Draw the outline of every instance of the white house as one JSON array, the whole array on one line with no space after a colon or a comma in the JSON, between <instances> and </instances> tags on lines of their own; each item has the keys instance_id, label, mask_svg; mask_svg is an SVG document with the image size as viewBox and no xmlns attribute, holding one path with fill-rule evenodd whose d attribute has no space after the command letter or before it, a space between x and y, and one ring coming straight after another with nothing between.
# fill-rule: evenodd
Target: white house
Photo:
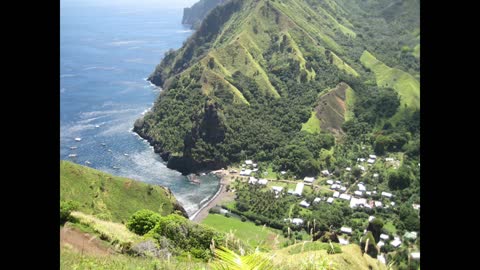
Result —
<instances>
[{"instance_id":1,"label":"white house","mask_svg":"<svg viewBox=\"0 0 480 270\"><path fill-rule=\"evenodd\" d=\"M372 159L376 159L377 158L376 155L371 154L370 156L369 154L369 158Z\"/></svg>"},{"instance_id":2,"label":"white house","mask_svg":"<svg viewBox=\"0 0 480 270\"><path fill-rule=\"evenodd\" d=\"M338 238L340 245L348 245L349 243L349 241L348 240L341 237L338 237Z\"/></svg>"},{"instance_id":3,"label":"white house","mask_svg":"<svg viewBox=\"0 0 480 270\"><path fill-rule=\"evenodd\" d=\"M370 191L366 191L366 195L371 196L372 192Z\"/></svg>"},{"instance_id":4,"label":"white house","mask_svg":"<svg viewBox=\"0 0 480 270\"><path fill-rule=\"evenodd\" d=\"M300 202L300 206L307 208L311 205L310 204L304 200Z\"/></svg>"},{"instance_id":5,"label":"white house","mask_svg":"<svg viewBox=\"0 0 480 270\"><path fill-rule=\"evenodd\" d=\"M381 254L377 256L377 260L384 264L386 264L386 260L383 254Z\"/></svg>"},{"instance_id":6,"label":"white house","mask_svg":"<svg viewBox=\"0 0 480 270\"><path fill-rule=\"evenodd\" d=\"M291 224L292 223L296 225L300 225L303 224L304 220L303 222L303 219L298 218L294 218L291 220Z\"/></svg>"},{"instance_id":7,"label":"white house","mask_svg":"<svg viewBox=\"0 0 480 270\"><path fill-rule=\"evenodd\" d=\"M375 216L369 216L368 221L371 222L374 218L375 220Z\"/></svg>"},{"instance_id":8,"label":"white house","mask_svg":"<svg viewBox=\"0 0 480 270\"><path fill-rule=\"evenodd\" d=\"M325 176L329 176L330 174L328 170L324 170L320 172Z\"/></svg>"},{"instance_id":9,"label":"white house","mask_svg":"<svg viewBox=\"0 0 480 270\"><path fill-rule=\"evenodd\" d=\"M394 158L385 158L385 161L389 162L393 162L394 160Z\"/></svg>"},{"instance_id":10,"label":"white house","mask_svg":"<svg viewBox=\"0 0 480 270\"><path fill-rule=\"evenodd\" d=\"M420 209L420 205L418 204L412 204L413 209L418 210Z\"/></svg>"},{"instance_id":11,"label":"white house","mask_svg":"<svg viewBox=\"0 0 480 270\"><path fill-rule=\"evenodd\" d=\"M318 197L316 197L313 201L313 203L318 203L322 200Z\"/></svg>"},{"instance_id":12,"label":"white house","mask_svg":"<svg viewBox=\"0 0 480 270\"><path fill-rule=\"evenodd\" d=\"M347 188L342 186L341 188L340 186L340 191L345 192Z\"/></svg>"},{"instance_id":13,"label":"white house","mask_svg":"<svg viewBox=\"0 0 480 270\"><path fill-rule=\"evenodd\" d=\"M352 233L352 229L348 227L341 227L340 231L343 233L350 234Z\"/></svg>"},{"instance_id":14,"label":"white house","mask_svg":"<svg viewBox=\"0 0 480 270\"><path fill-rule=\"evenodd\" d=\"M395 202L391 202L391 204L390 202L391 206L395 206Z\"/></svg>"},{"instance_id":15,"label":"white house","mask_svg":"<svg viewBox=\"0 0 480 270\"><path fill-rule=\"evenodd\" d=\"M417 237L417 233L415 232L407 232L404 234L404 238L407 239L415 240Z\"/></svg>"},{"instance_id":16,"label":"white house","mask_svg":"<svg viewBox=\"0 0 480 270\"><path fill-rule=\"evenodd\" d=\"M392 194L387 192L382 192L381 195L382 196L389 198L393 197L392 196Z\"/></svg>"},{"instance_id":17,"label":"white house","mask_svg":"<svg viewBox=\"0 0 480 270\"><path fill-rule=\"evenodd\" d=\"M357 158L357 161L364 162L365 162L365 158Z\"/></svg>"},{"instance_id":18,"label":"white house","mask_svg":"<svg viewBox=\"0 0 480 270\"><path fill-rule=\"evenodd\" d=\"M342 184L342 181L336 180L335 183L339 185Z\"/></svg>"},{"instance_id":19,"label":"white house","mask_svg":"<svg viewBox=\"0 0 480 270\"><path fill-rule=\"evenodd\" d=\"M332 202L333 204L334 198L330 197L327 199L327 203L331 204Z\"/></svg>"},{"instance_id":20,"label":"white house","mask_svg":"<svg viewBox=\"0 0 480 270\"><path fill-rule=\"evenodd\" d=\"M364 206L368 205L367 202L367 200L363 198L360 198L352 197L350 201L350 207L353 208L361 206Z\"/></svg>"},{"instance_id":21,"label":"white house","mask_svg":"<svg viewBox=\"0 0 480 270\"><path fill-rule=\"evenodd\" d=\"M296 194L295 193L295 191L291 189L290 189L286 192L290 195Z\"/></svg>"},{"instance_id":22,"label":"white house","mask_svg":"<svg viewBox=\"0 0 480 270\"><path fill-rule=\"evenodd\" d=\"M245 164L248 165L252 165L253 163L253 161L251 160L245 160Z\"/></svg>"},{"instance_id":23,"label":"white house","mask_svg":"<svg viewBox=\"0 0 480 270\"><path fill-rule=\"evenodd\" d=\"M250 175L252 172L252 170L248 169L244 170L243 169L240 173L240 175L245 176L250 176Z\"/></svg>"},{"instance_id":24,"label":"white house","mask_svg":"<svg viewBox=\"0 0 480 270\"><path fill-rule=\"evenodd\" d=\"M354 191L354 194L358 196L363 196L363 192L361 191Z\"/></svg>"},{"instance_id":25,"label":"white house","mask_svg":"<svg viewBox=\"0 0 480 270\"><path fill-rule=\"evenodd\" d=\"M297 183L295 191L295 195L296 194L299 196L301 196L303 192L304 184L305 183Z\"/></svg>"},{"instance_id":26,"label":"white house","mask_svg":"<svg viewBox=\"0 0 480 270\"><path fill-rule=\"evenodd\" d=\"M260 179L258 182L258 184L263 185L267 185L268 181L267 179Z\"/></svg>"},{"instance_id":27,"label":"white house","mask_svg":"<svg viewBox=\"0 0 480 270\"><path fill-rule=\"evenodd\" d=\"M359 168L363 171L365 171L365 167L361 165L358 165L358 169Z\"/></svg>"},{"instance_id":28,"label":"white house","mask_svg":"<svg viewBox=\"0 0 480 270\"><path fill-rule=\"evenodd\" d=\"M286 171L282 171L280 172L282 175L286 174Z\"/></svg>"},{"instance_id":29,"label":"white house","mask_svg":"<svg viewBox=\"0 0 480 270\"><path fill-rule=\"evenodd\" d=\"M304 180L304 182L310 183L314 183L312 182L316 179L313 177L305 177Z\"/></svg>"},{"instance_id":30,"label":"white house","mask_svg":"<svg viewBox=\"0 0 480 270\"><path fill-rule=\"evenodd\" d=\"M379 176L379 174L378 173L374 173L373 176L374 178L378 178Z\"/></svg>"},{"instance_id":31,"label":"white house","mask_svg":"<svg viewBox=\"0 0 480 270\"><path fill-rule=\"evenodd\" d=\"M335 182L332 180L327 180L326 182L327 184L331 185Z\"/></svg>"},{"instance_id":32,"label":"white house","mask_svg":"<svg viewBox=\"0 0 480 270\"><path fill-rule=\"evenodd\" d=\"M252 164L255 169L257 166L257 165L258 164L254 163Z\"/></svg>"},{"instance_id":33,"label":"white house","mask_svg":"<svg viewBox=\"0 0 480 270\"><path fill-rule=\"evenodd\" d=\"M402 243L399 238L395 238L391 243L392 246L396 248L400 246Z\"/></svg>"},{"instance_id":34,"label":"white house","mask_svg":"<svg viewBox=\"0 0 480 270\"><path fill-rule=\"evenodd\" d=\"M380 234L380 239L384 240L386 240L384 241L389 240L389 236L385 234Z\"/></svg>"},{"instance_id":35,"label":"white house","mask_svg":"<svg viewBox=\"0 0 480 270\"><path fill-rule=\"evenodd\" d=\"M280 193L283 189L283 187L279 186L272 186L272 189L276 194Z\"/></svg>"},{"instance_id":36,"label":"white house","mask_svg":"<svg viewBox=\"0 0 480 270\"><path fill-rule=\"evenodd\" d=\"M344 170L348 171L351 171L351 167L348 167Z\"/></svg>"},{"instance_id":37,"label":"white house","mask_svg":"<svg viewBox=\"0 0 480 270\"><path fill-rule=\"evenodd\" d=\"M347 201L351 199L351 196L347 194L344 193L340 195L339 198L342 199L347 200Z\"/></svg>"},{"instance_id":38,"label":"white house","mask_svg":"<svg viewBox=\"0 0 480 270\"><path fill-rule=\"evenodd\" d=\"M358 190L361 191L366 191L366 187L362 184L358 184L357 187L358 185Z\"/></svg>"},{"instance_id":39,"label":"white house","mask_svg":"<svg viewBox=\"0 0 480 270\"><path fill-rule=\"evenodd\" d=\"M250 177L248 183L251 184L255 184L259 181L254 177Z\"/></svg>"},{"instance_id":40,"label":"white house","mask_svg":"<svg viewBox=\"0 0 480 270\"><path fill-rule=\"evenodd\" d=\"M341 185L333 184L332 184L330 188L334 190L338 189L340 186Z\"/></svg>"},{"instance_id":41,"label":"white house","mask_svg":"<svg viewBox=\"0 0 480 270\"><path fill-rule=\"evenodd\" d=\"M376 207L381 208L382 206L382 202L380 201L374 201L375 208Z\"/></svg>"},{"instance_id":42,"label":"white house","mask_svg":"<svg viewBox=\"0 0 480 270\"><path fill-rule=\"evenodd\" d=\"M384 242L380 240L377 244L377 247L380 248L386 244Z\"/></svg>"},{"instance_id":43,"label":"white house","mask_svg":"<svg viewBox=\"0 0 480 270\"><path fill-rule=\"evenodd\" d=\"M372 164L375 162L375 159L369 159L368 158L367 163Z\"/></svg>"},{"instance_id":44,"label":"white house","mask_svg":"<svg viewBox=\"0 0 480 270\"><path fill-rule=\"evenodd\" d=\"M334 198L338 198L340 194L337 190L336 192L334 192L333 196Z\"/></svg>"},{"instance_id":45,"label":"white house","mask_svg":"<svg viewBox=\"0 0 480 270\"><path fill-rule=\"evenodd\" d=\"M256 172L258 171L258 168L255 168L251 171Z\"/></svg>"},{"instance_id":46,"label":"white house","mask_svg":"<svg viewBox=\"0 0 480 270\"><path fill-rule=\"evenodd\" d=\"M411 258L414 260L420 260L420 252L414 252L410 253Z\"/></svg>"}]
</instances>

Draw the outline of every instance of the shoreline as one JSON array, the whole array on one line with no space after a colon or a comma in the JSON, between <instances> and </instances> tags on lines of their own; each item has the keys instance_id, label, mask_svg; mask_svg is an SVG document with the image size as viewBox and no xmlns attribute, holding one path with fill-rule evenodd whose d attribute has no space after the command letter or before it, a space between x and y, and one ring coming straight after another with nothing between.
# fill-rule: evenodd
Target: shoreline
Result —
<instances>
[{"instance_id":1,"label":"shoreline","mask_svg":"<svg viewBox=\"0 0 480 270\"><path fill-rule=\"evenodd\" d=\"M220 203L232 201L234 200L234 193L226 191L226 187L230 182L230 178L228 170L218 170L219 175L220 179L219 188L215 194L210 198L206 204L205 204L192 215L188 219L194 222L199 223L204 219L205 219L208 214L210 209Z\"/></svg>"}]
</instances>

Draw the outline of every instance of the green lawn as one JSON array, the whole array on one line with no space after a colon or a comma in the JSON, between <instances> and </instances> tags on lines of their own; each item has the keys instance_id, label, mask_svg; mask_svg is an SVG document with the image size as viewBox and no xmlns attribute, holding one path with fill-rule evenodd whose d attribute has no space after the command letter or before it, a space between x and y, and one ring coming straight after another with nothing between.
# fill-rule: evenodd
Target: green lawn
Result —
<instances>
[{"instance_id":1,"label":"green lawn","mask_svg":"<svg viewBox=\"0 0 480 270\"><path fill-rule=\"evenodd\" d=\"M320 133L321 130L320 125L320 121L316 116L316 112L314 111L312 111L311 116L308 120L307 122L302 124L302 129L300 130L306 131L310 133Z\"/></svg>"},{"instance_id":2,"label":"green lawn","mask_svg":"<svg viewBox=\"0 0 480 270\"><path fill-rule=\"evenodd\" d=\"M408 73L398 69L389 67L382 62L378 60L371 54L367 51L364 51L360 59L361 63L367 68L374 72L376 79L377 85L383 87L390 87L397 91L401 99L402 108L404 104L411 108L420 108L420 82Z\"/></svg>"},{"instance_id":3,"label":"green lawn","mask_svg":"<svg viewBox=\"0 0 480 270\"><path fill-rule=\"evenodd\" d=\"M276 179L278 174L276 173L278 172L273 171L273 168L271 164L269 164L266 171L267 171L267 175L263 175L263 171L262 174L262 178L272 179Z\"/></svg>"},{"instance_id":4,"label":"green lawn","mask_svg":"<svg viewBox=\"0 0 480 270\"><path fill-rule=\"evenodd\" d=\"M389 221L384 224L384 228L391 234L396 234L396 228L392 222L393 221Z\"/></svg>"},{"instance_id":5,"label":"green lawn","mask_svg":"<svg viewBox=\"0 0 480 270\"><path fill-rule=\"evenodd\" d=\"M222 215L216 214L210 214L201 222L204 224L212 227L218 231L228 233L233 232L235 236L254 248L259 247L270 250L280 246L286 240L282 235L281 231L262 226L258 226L248 220L243 222L239 219L232 217L228 218Z\"/></svg>"}]
</instances>

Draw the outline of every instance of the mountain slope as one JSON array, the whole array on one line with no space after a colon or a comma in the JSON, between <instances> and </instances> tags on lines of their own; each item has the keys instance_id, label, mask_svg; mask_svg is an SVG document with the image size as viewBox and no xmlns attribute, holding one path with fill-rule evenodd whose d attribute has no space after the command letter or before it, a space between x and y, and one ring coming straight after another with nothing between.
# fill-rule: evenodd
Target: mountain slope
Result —
<instances>
[{"instance_id":1,"label":"mountain slope","mask_svg":"<svg viewBox=\"0 0 480 270\"><path fill-rule=\"evenodd\" d=\"M219 168L247 156L260 156L266 161L274 158L274 150L289 144L309 118L318 96L323 90L335 88L339 83L345 82L357 90L352 83L373 87L365 82L376 80L364 66L362 55L365 50L372 52L381 62L411 76L417 76L419 72L419 60L411 53L401 53L405 43L413 48L418 42L419 21L418 17L418 0L396 1L392 0L364 1L331 0L327 1L299 0L231 0L214 8L204 19L197 30L179 50L169 52L149 77L150 81L164 89L151 112L135 123L134 130L153 145L155 150L168 162L168 166L186 173L203 168ZM213 123L207 133L198 131L207 123ZM392 86L379 81L378 88ZM405 102L415 110L420 108L411 102ZM334 130L339 130L341 124L338 120ZM350 111L348 119L357 117ZM404 99L402 91L393 86Z\"/></svg>"},{"instance_id":2,"label":"mountain slope","mask_svg":"<svg viewBox=\"0 0 480 270\"><path fill-rule=\"evenodd\" d=\"M188 8L184 8L183 16L182 20L182 24L192 25L192 28L197 29L201 22L210 11L218 5L223 3L227 0L201 0L192 6Z\"/></svg>"},{"instance_id":3,"label":"mountain slope","mask_svg":"<svg viewBox=\"0 0 480 270\"><path fill-rule=\"evenodd\" d=\"M168 189L156 185L152 185L126 178L114 176L88 167L83 166L67 161L60 161L60 199L66 201L72 200L79 203L79 210L87 214L93 214L105 219L118 222L127 220L133 213L141 209L148 209L163 215L167 215L177 210L187 215L183 208Z\"/></svg>"}]
</instances>

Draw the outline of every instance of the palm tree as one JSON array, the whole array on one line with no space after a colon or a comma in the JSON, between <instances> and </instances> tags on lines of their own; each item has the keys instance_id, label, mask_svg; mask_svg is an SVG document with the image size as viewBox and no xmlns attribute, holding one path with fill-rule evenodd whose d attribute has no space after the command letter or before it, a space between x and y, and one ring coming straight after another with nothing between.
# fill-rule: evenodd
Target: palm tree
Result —
<instances>
[{"instance_id":1,"label":"palm tree","mask_svg":"<svg viewBox=\"0 0 480 270\"><path fill-rule=\"evenodd\" d=\"M275 269L272 261L273 255L268 256L264 253L260 253L257 249L254 253L248 255L242 256L229 249L224 247L214 249L215 259L211 264L211 268L215 270L266 270Z\"/></svg>"}]
</instances>

